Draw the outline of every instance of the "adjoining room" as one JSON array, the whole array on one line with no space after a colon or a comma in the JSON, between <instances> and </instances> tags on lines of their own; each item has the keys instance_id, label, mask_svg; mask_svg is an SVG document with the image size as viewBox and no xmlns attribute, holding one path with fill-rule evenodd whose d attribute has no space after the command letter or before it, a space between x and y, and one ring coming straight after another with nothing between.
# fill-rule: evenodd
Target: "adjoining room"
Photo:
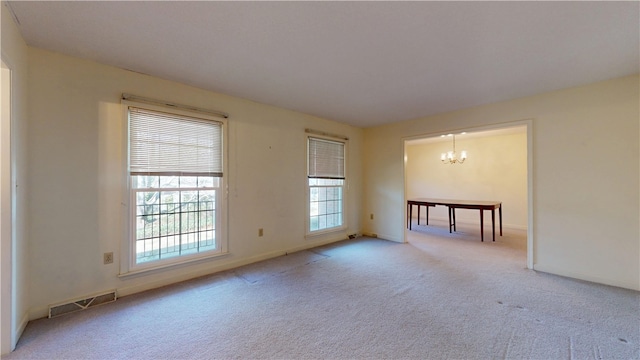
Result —
<instances>
[{"instance_id":1,"label":"adjoining room","mask_svg":"<svg viewBox=\"0 0 640 360\"><path fill-rule=\"evenodd\" d=\"M416 233L438 233L448 229L450 234L455 233L472 237L481 241L508 241L513 245L529 252L527 239L529 215L529 165L527 125L512 125L489 130L460 131L434 136L428 136L405 140L405 196L408 202L413 199L424 199L429 206L418 205L419 201L407 206L407 230L407 237ZM448 206L441 202L462 202L484 204L481 211L475 206L458 207ZM498 208L489 206L489 202L497 204Z\"/></svg>"}]
</instances>

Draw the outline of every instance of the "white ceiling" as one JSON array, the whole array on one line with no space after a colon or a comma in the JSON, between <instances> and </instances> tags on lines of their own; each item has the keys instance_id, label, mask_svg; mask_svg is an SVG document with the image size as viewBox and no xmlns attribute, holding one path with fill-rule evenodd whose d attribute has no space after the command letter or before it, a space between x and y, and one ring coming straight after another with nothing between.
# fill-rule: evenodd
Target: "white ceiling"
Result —
<instances>
[{"instance_id":1,"label":"white ceiling","mask_svg":"<svg viewBox=\"0 0 640 360\"><path fill-rule=\"evenodd\" d=\"M11 1L10 5L19 21L19 27L28 45L87 59L219 92L363 127L367 127L540 93L638 73L640 60L640 2L630 2L136 2L33 2Z\"/></svg>"}]
</instances>

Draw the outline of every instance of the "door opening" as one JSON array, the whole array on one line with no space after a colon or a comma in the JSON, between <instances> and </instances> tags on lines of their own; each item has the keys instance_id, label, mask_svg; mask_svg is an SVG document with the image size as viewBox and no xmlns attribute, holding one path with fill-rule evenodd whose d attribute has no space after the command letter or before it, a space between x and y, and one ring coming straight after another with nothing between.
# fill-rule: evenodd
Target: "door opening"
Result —
<instances>
[{"instance_id":1,"label":"door opening","mask_svg":"<svg viewBox=\"0 0 640 360\"><path fill-rule=\"evenodd\" d=\"M533 269L532 186L532 120L524 120L492 126L423 135L404 139L404 187L405 201L419 199L440 199L474 201L492 201L501 203L502 216L498 219L498 210L495 211L495 237L497 241L517 241L526 251L526 267ZM455 231L455 226L451 226L451 208L447 206L422 207L419 219L417 209L414 204L411 208L405 205L406 230L404 241L408 243L408 236L416 233L407 231L412 224L413 230L417 224L422 231L429 231L437 226L446 233ZM480 225L484 225L484 241L492 241L491 211L483 211L484 217L478 217L479 210L454 209L453 224L466 225L470 234L476 235L481 240ZM453 151L452 135L455 135L455 149L458 159L464 150L467 159L462 163L450 161L449 152ZM501 238L498 233L501 219L505 232L512 236ZM430 225L426 224L427 220L431 221Z\"/></svg>"}]
</instances>

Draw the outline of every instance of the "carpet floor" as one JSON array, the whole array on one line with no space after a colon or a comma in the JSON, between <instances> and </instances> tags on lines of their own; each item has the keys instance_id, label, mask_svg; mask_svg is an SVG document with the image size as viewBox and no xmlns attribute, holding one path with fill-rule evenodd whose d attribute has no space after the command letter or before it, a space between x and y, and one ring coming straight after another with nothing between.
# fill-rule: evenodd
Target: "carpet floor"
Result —
<instances>
[{"instance_id":1,"label":"carpet floor","mask_svg":"<svg viewBox=\"0 0 640 360\"><path fill-rule=\"evenodd\" d=\"M300 252L158 289L121 298L112 303L51 319L40 319L29 323L15 351L1 359L319 359L640 359L640 293L526 270L526 234L508 231L494 242L480 242L477 228L461 226L457 233L449 234L445 226L413 226L406 245L370 238L359 238Z\"/></svg>"}]
</instances>

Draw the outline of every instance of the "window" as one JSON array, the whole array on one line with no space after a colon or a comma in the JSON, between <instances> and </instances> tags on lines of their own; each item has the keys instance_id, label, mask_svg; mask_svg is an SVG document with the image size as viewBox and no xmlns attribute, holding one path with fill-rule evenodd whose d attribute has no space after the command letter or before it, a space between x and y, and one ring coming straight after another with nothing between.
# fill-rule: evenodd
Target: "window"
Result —
<instances>
[{"instance_id":1,"label":"window","mask_svg":"<svg viewBox=\"0 0 640 360\"><path fill-rule=\"evenodd\" d=\"M220 254L226 251L226 244L223 240L223 137L224 123L210 119L132 106L128 106L129 134L129 153L130 207L129 223L130 227L130 265L133 270L152 267Z\"/></svg>"},{"instance_id":2,"label":"window","mask_svg":"<svg viewBox=\"0 0 640 360\"><path fill-rule=\"evenodd\" d=\"M345 164L345 143L338 141L314 137L308 137L308 220L307 233L313 233L341 229L345 228L344 214Z\"/></svg>"}]
</instances>

